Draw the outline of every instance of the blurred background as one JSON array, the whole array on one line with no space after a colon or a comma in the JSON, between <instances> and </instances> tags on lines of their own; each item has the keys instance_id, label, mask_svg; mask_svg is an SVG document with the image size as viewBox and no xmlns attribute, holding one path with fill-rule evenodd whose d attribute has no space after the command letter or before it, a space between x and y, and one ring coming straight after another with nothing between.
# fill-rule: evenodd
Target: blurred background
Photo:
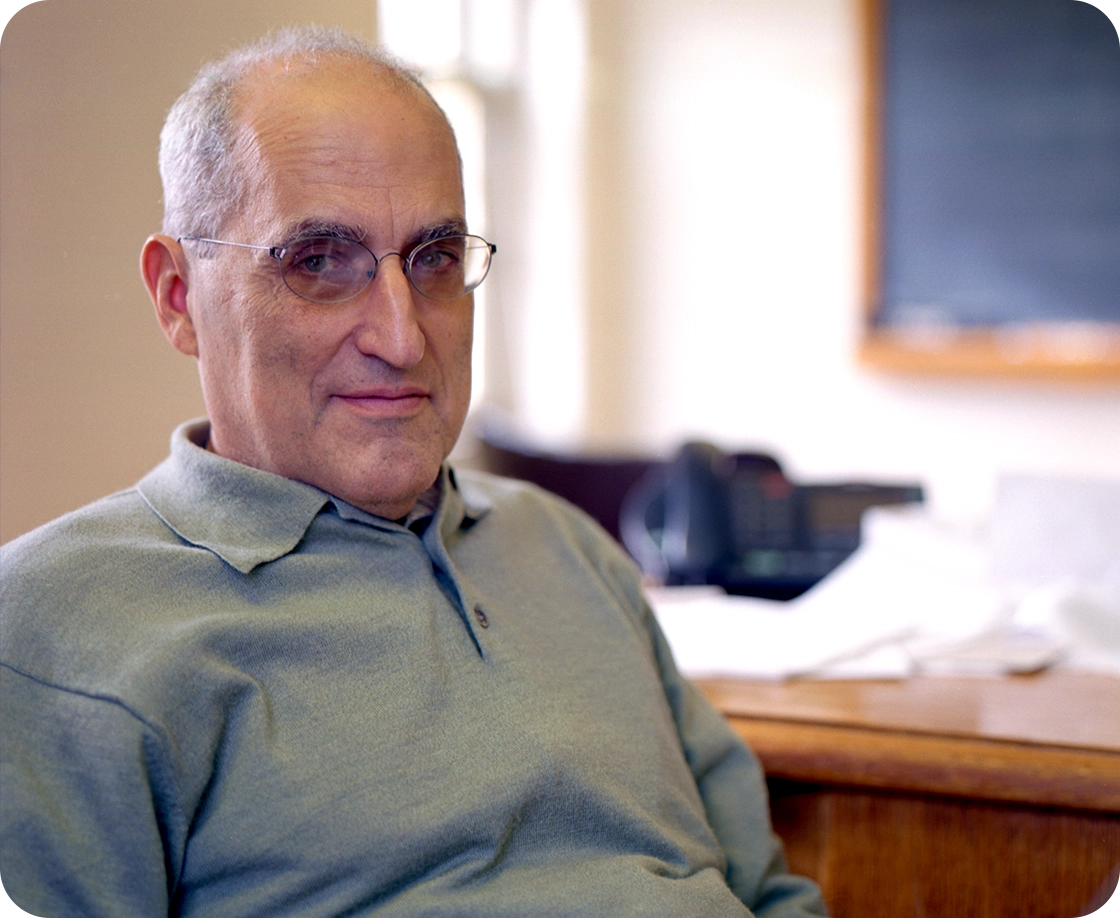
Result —
<instances>
[{"instance_id":1,"label":"blurred background","mask_svg":"<svg viewBox=\"0 0 1120 918\"><path fill-rule=\"evenodd\" d=\"M172 427L203 412L194 365L163 340L137 272L139 248L163 216L156 153L163 116L202 62L281 25L315 21L379 39L420 68L454 121L463 148L472 229L498 244L497 262L478 299L472 430L485 420L542 449L667 457L686 439L706 439L726 449L774 452L793 479L919 481L934 512L968 520L987 513L1002 473L1120 476L1120 386L1116 382L900 375L866 368L856 357L864 322L866 165L865 62L858 0L317 0L315 4L276 0L40 0L14 14L0 43L0 540L5 541L106 493L129 486L165 456ZM460 446L463 462L473 461L470 436Z\"/></svg>"}]
</instances>

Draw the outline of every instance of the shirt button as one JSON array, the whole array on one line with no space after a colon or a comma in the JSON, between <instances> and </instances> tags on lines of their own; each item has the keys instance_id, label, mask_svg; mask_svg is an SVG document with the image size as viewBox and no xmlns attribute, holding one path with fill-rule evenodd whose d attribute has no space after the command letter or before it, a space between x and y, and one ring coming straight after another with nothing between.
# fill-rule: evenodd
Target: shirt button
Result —
<instances>
[{"instance_id":1,"label":"shirt button","mask_svg":"<svg viewBox=\"0 0 1120 918\"><path fill-rule=\"evenodd\" d=\"M488 617L481 606L475 606L474 613L477 621L482 628L488 628L489 624Z\"/></svg>"}]
</instances>

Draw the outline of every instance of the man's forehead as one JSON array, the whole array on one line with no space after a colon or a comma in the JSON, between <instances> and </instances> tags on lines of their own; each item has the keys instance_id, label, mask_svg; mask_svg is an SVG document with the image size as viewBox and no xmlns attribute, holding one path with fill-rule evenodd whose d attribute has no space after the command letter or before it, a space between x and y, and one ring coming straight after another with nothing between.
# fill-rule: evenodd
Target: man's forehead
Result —
<instances>
[{"instance_id":1,"label":"man's forehead","mask_svg":"<svg viewBox=\"0 0 1120 918\"><path fill-rule=\"evenodd\" d=\"M402 102L420 112L443 119L442 114L423 90L405 77L378 63L334 54L312 58L301 56L266 61L253 66L234 87L232 99L234 117L252 117L253 113L275 107L283 108L294 96L322 111L345 107L359 98L366 105L380 101L387 105L398 105Z\"/></svg>"},{"instance_id":2,"label":"man's forehead","mask_svg":"<svg viewBox=\"0 0 1120 918\"><path fill-rule=\"evenodd\" d=\"M259 67L239 84L233 114L238 128L237 156L248 172L252 198L283 196L280 210L269 208L269 231L292 240L309 228L292 224L322 220L346 224L337 234L362 239L364 206L394 193L397 217L419 206L410 235L423 231L421 225L462 221L462 191L459 158L453 134L443 114L422 89L373 63L338 59L286 66L274 61Z\"/></svg>"},{"instance_id":3,"label":"man's forehead","mask_svg":"<svg viewBox=\"0 0 1120 918\"><path fill-rule=\"evenodd\" d=\"M301 146L308 154L337 161L341 158L384 157L387 163L415 164L434 151L435 160L428 156L429 166L459 172L460 162L454 134L444 114L424 90L399 75L373 62L335 57L309 62L300 60L289 65L275 61L260 65L239 83L234 93L231 115L239 138L235 142L246 165L266 147L283 154Z\"/></svg>"}]
</instances>

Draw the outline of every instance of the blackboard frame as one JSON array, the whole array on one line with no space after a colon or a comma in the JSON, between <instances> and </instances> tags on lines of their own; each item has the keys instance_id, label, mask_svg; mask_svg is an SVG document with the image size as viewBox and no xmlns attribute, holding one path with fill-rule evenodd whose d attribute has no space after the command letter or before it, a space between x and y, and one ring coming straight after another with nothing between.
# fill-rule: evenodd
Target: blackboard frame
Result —
<instances>
[{"instance_id":1,"label":"blackboard frame","mask_svg":"<svg viewBox=\"0 0 1120 918\"><path fill-rule=\"evenodd\" d=\"M925 321L919 314L915 321L899 320L896 310L890 321L883 321L891 305L885 300L888 240L895 239L885 198L884 140L891 128L886 100L892 89L885 63L889 4L924 2L928 0L861 0L865 81L865 243L863 332L857 356L866 367L904 373L1061 379L1112 382L1120 381L1120 321L1077 318L1068 320L1050 317L985 324ZM1115 299L1120 309L1120 287Z\"/></svg>"}]
</instances>

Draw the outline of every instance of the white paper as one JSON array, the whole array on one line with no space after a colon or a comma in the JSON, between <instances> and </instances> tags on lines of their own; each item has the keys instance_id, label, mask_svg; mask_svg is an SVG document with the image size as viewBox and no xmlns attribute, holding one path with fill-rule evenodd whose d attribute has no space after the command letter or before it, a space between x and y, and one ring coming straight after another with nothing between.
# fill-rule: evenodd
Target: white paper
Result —
<instances>
[{"instance_id":1,"label":"white paper","mask_svg":"<svg viewBox=\"0 0 1120 918\"><path fill-rule=\"evenodd\" d=\"M852 557L807 593L789 602L727 596L713 587L650 590L650 601L683 673L690 676L728 676L758 679L813 678L900 678L914 673L995 674L1032 671L1054 665L1120 674L1120 482L1087 482L1019 476L1000 483L998 503L987 531L938 523L922 507L874 508L864 515L862 546Z\"/></svg>"},{"instance_id":2,"label":"white paper","mask_svg":"<svg viewBox=\"0 0 1120 918\"><path fill-rule=\"evenodd\" d=\"M724 595L721 590L703 592L690 588L650 591L650 601L682 672L691 676L736 676L760 679L779 679L808 673L829 662L860 657L885 642L905 636L905 627L884 635L876 622L868 621L845 622L827 608L802 609L795 603ZM866 676L899 676L896 664L884 672L879 664L859 672Z\"/></svg>"}]
</instances>

